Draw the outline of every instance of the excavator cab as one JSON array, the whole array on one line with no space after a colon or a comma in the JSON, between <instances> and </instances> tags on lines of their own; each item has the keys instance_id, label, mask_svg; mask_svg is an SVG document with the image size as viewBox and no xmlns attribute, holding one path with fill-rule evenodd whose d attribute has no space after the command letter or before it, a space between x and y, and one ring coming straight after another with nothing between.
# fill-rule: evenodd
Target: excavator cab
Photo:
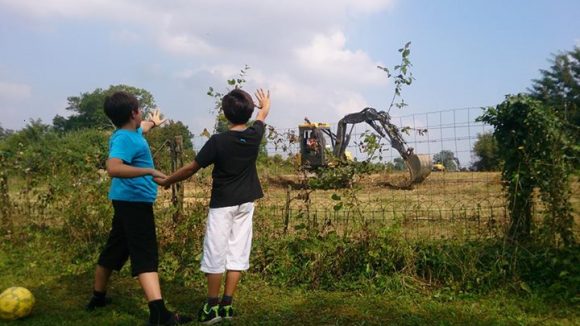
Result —
<instances>
[{"instance_id":1,"label":"excavator cab","mask_svg":"<svg viewBox=\"0 0 580 326\"><path fill-rule=\"evenodd\" d=\"M300 125L299 126L299 140L300 144L301 166L308 168L315 168L323 166L327 166L328 162L327 160L326 141L324 136L325 132L330 133L330 125L323 123L305 123Z\"/></svg>"}]
</instances>

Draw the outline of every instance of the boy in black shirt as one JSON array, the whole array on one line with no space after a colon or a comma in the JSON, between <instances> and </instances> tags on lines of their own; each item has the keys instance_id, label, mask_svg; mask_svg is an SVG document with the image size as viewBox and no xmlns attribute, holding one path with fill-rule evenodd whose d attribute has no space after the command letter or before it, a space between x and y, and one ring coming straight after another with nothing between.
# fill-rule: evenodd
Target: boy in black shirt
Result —
<instances>
[{"instance_id":1,"label":"boy in black shirt","mask_svg":"<svg viewBox=\"0 0 580 326\"><path fill-rule=\"evenodd\" d=\"M228 131L213 135L201 149L192 163L183 167L166 178L156 178L155 182L166 187L176 182L189 178L201 168L214 164L212 190L205 237L201 269L206 275L208 283L208 300L199 311L198 320L205 324L213 324L223 319L231 319L233 315L232 298L243 271L248 269L252 237L252 219L255 200L264 197L256 170L256 161L265 129L264 122L270 110L270 94L260 89L255 94L259 102L259 112L253 125L249 127L245 126L254 111L254 103L251 96L241 89L235 89L222 98L222 109L231 126ZM218 299L223 272L227 272L222 301Z\"/></svg>"}]
</instances>

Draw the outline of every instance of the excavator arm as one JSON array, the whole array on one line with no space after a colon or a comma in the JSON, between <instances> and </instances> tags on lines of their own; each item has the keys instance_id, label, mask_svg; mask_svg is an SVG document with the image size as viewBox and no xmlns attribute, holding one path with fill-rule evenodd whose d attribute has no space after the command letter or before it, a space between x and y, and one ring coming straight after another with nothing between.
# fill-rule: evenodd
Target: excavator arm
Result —
<instances>
[{"instance_id":1,"label":"excavator arm","mask_svg":"<svg viewBox=\"0 0 580 326\"><path fill-rule=\"evenodd\" d=\"M383 111L378 111L373 108L368 107L359 112L350 114L342 118L338 123L337 132L335 137L331 137L334 143L334 149L333 154L337 157L343 158L347 147L350 141L352 131L355 124L366 122L383 138L388 138L392 147L397 150L406 163L410 174L410 178L405 186L409 186L422 181L430 174L432 163L429 154L418 155L414 153L414 149L407 146L398 128L391 123L391 118L389 114ZM348 125L351 125L350 130L347 132Z\"/></svg>"}]
</instances>

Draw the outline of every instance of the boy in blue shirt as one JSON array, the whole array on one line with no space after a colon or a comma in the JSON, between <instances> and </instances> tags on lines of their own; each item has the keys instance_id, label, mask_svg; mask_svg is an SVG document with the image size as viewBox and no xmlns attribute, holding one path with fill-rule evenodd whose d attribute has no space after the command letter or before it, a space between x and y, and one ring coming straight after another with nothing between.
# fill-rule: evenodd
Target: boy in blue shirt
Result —
<instances>
[{"instance_id":1,"label":"boy in blue shirt","mask_svg":"<svg viewBox=\"0 0 580 326\"><path fill-rule=\"evenodd\" d=\"M159 111L155 111L149 121L143 121L137 98L131 94L124 92L116 92L105 99L104 112L117 128L109 140L109 157L106 163L107 171L112 180L108 198L112 201L114 209L112 227L106 244L100 255L96 269L93 296L86 308L90 310L107 305L112 301L106 295L107 284L113 270L120 270L128 259L131 259L132 276L137 277L147 299L150 312L149 325L177 325L189 322L191 318L178 315L167 310L161 295L158 273L158 251L153 210L153 204L157 195L157 186L153 180L154 177L165 177L165 175L155 169L149 146L143 134L164 122L159 116Z\"/></svg>"},{"instance_id":2,"label":"boy in blue shirt","mask_svg":"<svg viewBox=\"0 0 580 326\"><path fill-rule=\"evenodd\" d=\"M241 89L234 89L222 98L222 109L230 124L229 130L212 136L198 153L194 161L178 170L167 178L159 177L153 179L160 185L166 187L173 183L189 178L199 170L213 164L211 197L203 248L203 254L200 270L206 274L208 288L207 301L199 311L198 321L204 324L212 324L233 318L232 299L242 272L248 269L252 238L252 220L255 200L264 197L256 169L256 161L265 129L264 122L270 110L270 93L259 89L256 94L260 110L252 126L246 125L254 110L254 103L251 96ZM223 272L227 272L222 299L218 299Z\"/></svg>"}]
</instances>

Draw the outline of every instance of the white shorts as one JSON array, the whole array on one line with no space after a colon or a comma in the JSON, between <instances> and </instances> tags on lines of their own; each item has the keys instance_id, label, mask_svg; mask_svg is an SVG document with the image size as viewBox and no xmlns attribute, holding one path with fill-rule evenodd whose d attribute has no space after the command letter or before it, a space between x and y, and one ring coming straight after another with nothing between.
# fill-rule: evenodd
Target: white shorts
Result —
<instances>
[{"instance_id":1,"label":"white shorts","mask_svg":"<svg viewBox=\"0 0 580 326\"><path fill-rule=\"evenodd\" d=\"M227 270L238 270L240 271L249 269L249 259L252 241L252 220L254 209L254 202L250 202L239 205L217 208L210 208L208 216L200 269L205 273L222 273Z\"/></svg>"}]
</instances>

